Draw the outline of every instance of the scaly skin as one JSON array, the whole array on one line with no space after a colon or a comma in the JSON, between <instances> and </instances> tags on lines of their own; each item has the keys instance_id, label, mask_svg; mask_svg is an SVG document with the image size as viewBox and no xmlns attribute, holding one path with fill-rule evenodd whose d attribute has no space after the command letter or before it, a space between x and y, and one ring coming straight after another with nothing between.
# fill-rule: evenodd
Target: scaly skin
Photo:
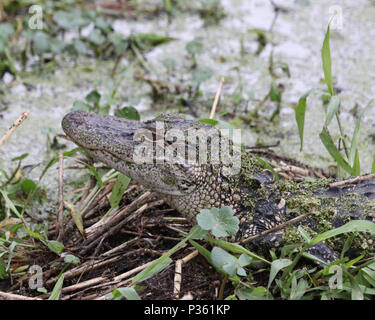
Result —
<instances>
[{"instance_id":1,"label":"scaly skin","mask_svg":"<svg viewBox=\"0 0 375 320\"><path fill-rule=\"evenodd\" d=\"M211 148L218 142L221 147L232 140L221 136L217 141L212 134L219 131L213 127L196 121L186 120L181 116L172 114L159 117L153 120L142 122L78 111L74 111L66 115L62 121L63 130L73 141L96 159L125 174L147 187L159 193L171 207L175 208L194 225L196 215L204 208L230 206L240 220L240 229L235 238L242 239L265 231L301 214L315 212L311 216L298 223L263 237L253 243L262 249L277 248L284 244L295 243L303 240L297 231L298 225L302 225L311 236L337 227L354 218L375 221L375 179L364 181L356 185L346 185L342 187L329 188L329 180L321 179L308 183L297 183L286 181L274 182L273 174L269 170L265 170L254 156L250 153L243 151L231 160L240 160L240 167L238 171L228 171L228 166L220 161L215 163L209 155L207 162L201 164L196 161L188 162L185 153L187 146L181 143L173 145L174 140L168 139L167 133L177 129L186 137L194 130L200 130L204 137L213 136L208 144ZM326 243L320 243L309 249L310 253L318 258L327 262L337 258L337 253L332 248L339 249L345 239L337 238ZM352 247L358 251L364 251L367 255L374 251L374 237L359 233L355 238ZM165 161L156 150L164 150L172 145L176 147L174 154L181 162ZM153 161L147 164L135 159L135 153L141 160L150 150ZM193 150L199 150L195 139L189 142ZM164 131L159 131L158 124L162 123L165 127ZM150 143L145 149L138 149L143 143Z\"/></svg>"}]
</instances>

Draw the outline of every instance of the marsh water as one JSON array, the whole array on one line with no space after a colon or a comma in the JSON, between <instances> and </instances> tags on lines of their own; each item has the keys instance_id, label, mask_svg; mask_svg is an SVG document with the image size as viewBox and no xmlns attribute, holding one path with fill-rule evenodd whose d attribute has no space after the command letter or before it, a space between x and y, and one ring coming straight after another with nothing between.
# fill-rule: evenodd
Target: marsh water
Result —
<instances>
[{"instance_id":1,"label":"marsh water","mask_svg":"<svg viewBox=\"0 0 375 320\"><path fill-rule=\"evenodd\" d=\"M356 105L360 112L375 94L375 6L373 2L364 0L354 1L298 0L274 1L280 9L276 11L271 2L262 0L222 0L221 4L226 16L216 24L207 24L193 9L196 1L186 1L186 10L175 13L169 22L166 13L143 19L114 19L113 24L114 31L127 35L139 33L154 33L171 36L175 40L152 49L144 55L151 69L149 77L161 80L168 79L167 70L162 62L167 58L175 59L176 66L171 77L188 80L191 75L185 73L187 61L186 44L193 39L202 42L205 50L196 57L200 65L208 66L213 72L213 77L201 84L202 100L213 100L221 77L225 78L218 110L220 115L223 107L230 108L234 94L239 92L242 102L235 107L236 114L245 114L253 109L268 93L272 79L268 69L270 56L273 51L273 61L289 66L290 77L281 72L276 82L284 87L282 95L281 111L278 121L268 124L268 131L252 129L245 121L237 124L244 129L243 143L253 146L256 142L273 143L280 140L280 146L274 150L325 169L333 162L319 138L326 112L320 97L312 96L308 100L305 128L305 139L304 150L300 153L298 132L294 114L294 107L300 97L312 88L325 89L321 58L321 48L328 23L335 13L337 18L332 25L331 36L331 48L334 83L342 98L341 119L346 133L351 136L358 113L354 112ZM48 146L54 135L62 133L60 123L64 114L70 111L75 100L82 100L92 89L97 89L104 99L109 99L113 88L117 88L114 106L134 106L141 114L143 120L157 113L177 111L162 106L155 110L151 96L151 87L133 77L133 66L130 61L122 59L116 78L110 75L115 61L103 61L87 57L80 57L76 63L66 58L60 60L57 69L26 73L16 78L6 73L1 81L0 110L0 137L4 134L13 121L26 109L30 112L29 117L0 149L0 167L8 172L17 165L10 159L24 153L30 153L22 165L42 163L30 172L30 176L37 177L46 163L54 154ZM362 173L369 172L374 155L375 109L370 109L363 119L359 137L359 151ZM57 169L51 168L42 183L48 188L55 189L57 182ZM265 30L267 41L260 54L256 54L259 45L256 34L251 29ZM267 101L261 109L259 114L268 118L275 109L274 103ZM139 1L141 5L152 9L156 1ZM200 109L198 105L199 117L208 117L209 108ZM338 131L333 123L329 130L333 133ZM69 34L65 34L65 40L69 42ZM73 145L63 141L69 147Z\"/></svg>"}]
</instances>

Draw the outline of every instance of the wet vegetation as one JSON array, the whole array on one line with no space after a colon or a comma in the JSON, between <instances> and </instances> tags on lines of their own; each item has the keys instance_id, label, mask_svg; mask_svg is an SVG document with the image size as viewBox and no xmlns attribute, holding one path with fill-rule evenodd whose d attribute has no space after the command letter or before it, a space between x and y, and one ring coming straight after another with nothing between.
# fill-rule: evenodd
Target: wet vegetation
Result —
<instances>
[{"instance_id":1,"label":"wet vegetation","mask_svg":"<svg viewBox=\"0 0 375 320\"><path fill-rule=\"evenodd\" d=\"M271 250L262 256L249 250L247 246L226 241L238 231L238 221L229 207L202 210L194 227L152 193L122 174L93 161L87 154L62 137L60 129L45 133L45 140L39 142L48 148L44 159L37 159L10 136L6 139L20 145L18 155L9 155L0 141L0 157L5 160L0 168L0 291L31 298L56 299L217 299L372 299L375 294L375 262L373 256L348 257L346 253L352 244L365 232L375 233L374 227L359 221L353 221L332 231L313 235L300 228L293 228L297 241L277 251ZM202 57L212 54L204 36L186 41L178 59L165 55L157 65L149 62L148 55L179 40L170 34L161 32L155 27L153 32L119 32L114 23L120 20L130 21L126 26L149 20L165 20L170 27L182 14L192 15L202 23L202 28L214 28L224 21L227 15L220 0L181 1L91 1L5 0L0 3L0 78L4 80L0 88L0 116L10 112L6 95L12 84L22 83L32 91L36 86L30 79L51 80L65 69L75 69L84 74L82 82L95 77L96 70L106 73L101 77L111 80L103 87L103 82L91 80L89 90L83 90L77 85L73 101L64 111L82 110L138 120L163 112L177 112L213 125L249 129L258 134L253 149L261 166L271 169L278 178L285 180L286 189L289 180L314 182L317 178L358 176L365 173L359 151L362 120L373 106L372 99L361 111L355 110L356 119L353 128L345 126L341 116L342 100L333 78L329 25L321 45L323 84L298 97L291 118L302 151L306 140L305 127L310 120L307 116L310 96L319 96L326 115L320 137L312 137L326 149L324 167L331 166L329 171L302 165L269 150L284 133L279 129L288 81L293 75L288 64L274 56L272 35L277 17L289 11L271 1L274 17L270 29L252 28L239 36L238 64L231 69L233 91L221 98L214 119L209 119L216 89L208 91L210 80L218 85L222 76ZM315 264L305 251L313 245L343 234L347 235L339 259L329 264ZM267 53L267 65L262 75L269 80L263 93L256 92L244 83L239 68L249 63L249 51L255 58ZM309 172L301 176L286 171L286 162ZM123 89L128 85L141 91L124 99ZM215 63L227 70L228 58L223 55ZM142 110L140 101L146 97L150 103L147 111ZM375 160L371 169L375 174ZM331 128L335 120L338 127Z\"/></svg>"}]
</instances>

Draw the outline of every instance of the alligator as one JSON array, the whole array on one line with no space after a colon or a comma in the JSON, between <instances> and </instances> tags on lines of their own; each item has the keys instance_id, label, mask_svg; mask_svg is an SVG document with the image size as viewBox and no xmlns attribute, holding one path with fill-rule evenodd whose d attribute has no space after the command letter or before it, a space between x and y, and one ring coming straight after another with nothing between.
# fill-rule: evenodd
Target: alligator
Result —
<instances>
[{"instance_id":1,"label":"alligator","mask_svg":"<svg viewBox=\"0 0 375 320\"><path fill-rule=\"evenodd\" d=\"M128 176L159 194L170 206L178 211L192 224L196 224L196 217L202 209L230 207L239 220L239 231L231 240L237 241L261 234L303 214L311 213L300 221L264 235L248 244L266 253L269 249L276 250L287 244L304 243L299 226L310 236L339 227L353 219L364 219L375 222L375 179L367 179L355 184L344 184L340 186L332 187L333 179L316 179L300 183L276 178L274 172L264 166L265 162L236 144L233 132L224 132L211 123L189 120L178 114L166 114L147 121L130 120L108 115L100 115L79 110L68 113L62 120L62 127L67 136L92 157ZM340 251L349 234L342 237L335 237L319 243L310 248L308 252L318 260L327 263L337 259ZM373 256L374 250L374 235L356 232L352 238L351 253Z\"/></svg>"}]
</instances>

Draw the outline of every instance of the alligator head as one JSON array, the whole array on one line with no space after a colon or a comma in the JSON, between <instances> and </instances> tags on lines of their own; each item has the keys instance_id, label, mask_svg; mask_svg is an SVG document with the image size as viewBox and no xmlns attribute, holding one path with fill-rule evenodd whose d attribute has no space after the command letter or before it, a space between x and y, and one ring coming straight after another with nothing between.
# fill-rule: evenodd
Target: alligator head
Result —
<instances>
[{"instance_id":1,"label":"alligator head","mask_svg":"<svg viewBox=\"0 0 375 320\"><path fill-rule=\"evenodd\" d=\"M129 176L143 185L160 193L170 205L192 220L200 209L214 206L233 205L233 196L228 185L233 173L237 173L241 167L241 150L233 145L232 140L226 137L224 133L210 125L195 121L184 119L181 115L171 114L160 116L152 120L142 122L105 115L99 115L82 111L73 111L65 116L62 121L63 130L70 138L74 142L96 159ZM227 186L225 193L223 187Z\"/></svg>"}]
</instances>

